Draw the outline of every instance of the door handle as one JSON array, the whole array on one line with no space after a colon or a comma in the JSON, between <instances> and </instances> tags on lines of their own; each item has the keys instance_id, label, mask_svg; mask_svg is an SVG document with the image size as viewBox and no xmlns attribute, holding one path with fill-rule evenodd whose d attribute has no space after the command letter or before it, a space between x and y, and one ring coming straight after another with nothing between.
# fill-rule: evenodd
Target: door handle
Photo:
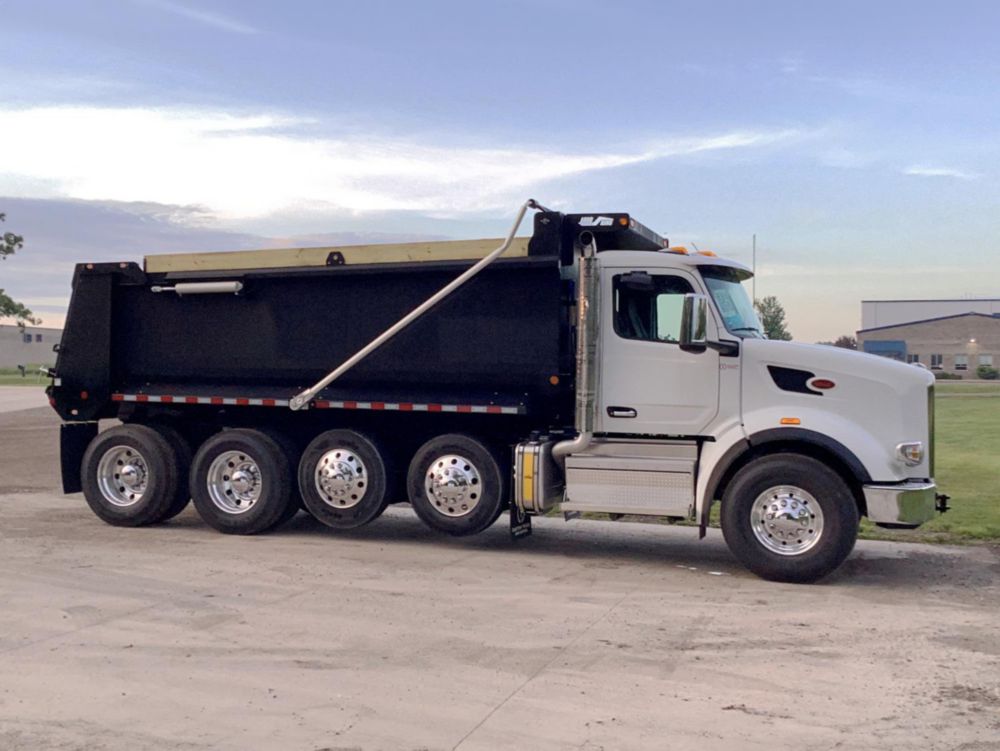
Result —
<instances>
[{"instance_id":1,"label":"door handle","mask_svg":"<svg viewBox=\"0 0 1000 751\"><path fill-rule=\"evenodd\" d=\"M607 409L607 413L609 417L622 418L637 418L637 410L631 407L613 406L609 406Z\"/></svg>"}]
</instances>

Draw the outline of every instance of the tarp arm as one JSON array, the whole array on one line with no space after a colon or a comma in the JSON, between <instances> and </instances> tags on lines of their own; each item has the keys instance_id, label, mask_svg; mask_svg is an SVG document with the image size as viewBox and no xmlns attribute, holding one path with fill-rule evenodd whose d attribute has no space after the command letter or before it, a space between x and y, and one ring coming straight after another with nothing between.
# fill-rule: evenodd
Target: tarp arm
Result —
<instances>
[{"instance_id":1,"label":"tarp arm","mask_svg":"<svg viewBox=\"0 0 1000 751\"><path fill-rule=\"evenodd\" d=\"M521 206L511 229L502 244L393 325L311 387L294 396L288 404L292 410L307 409L311 401L326 387L438 303L478 274L498 258L510 247L528 209L549 211L533 199L529 199Z\"/></svg>"}]
</instances>

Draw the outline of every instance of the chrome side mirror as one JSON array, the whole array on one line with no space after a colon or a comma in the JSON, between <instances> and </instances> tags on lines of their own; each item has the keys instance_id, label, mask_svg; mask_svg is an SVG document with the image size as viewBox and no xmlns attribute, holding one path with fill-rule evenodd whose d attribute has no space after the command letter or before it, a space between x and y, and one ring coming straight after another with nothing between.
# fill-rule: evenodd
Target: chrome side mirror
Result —
<instances>
[{"instance_id":1,"label":"chrome side mirror","mask_svg":"<svg viewBox=\"0 0 1000 751\"><path fill-rule=\"evenodd\" d=\"M705 346L707 342L707 322L708 310L707 299L705 295L693 293L689 293L684 296L681 317L681 326L679 343L682 347L699 346Z\"/></svg>"}]
</instances>

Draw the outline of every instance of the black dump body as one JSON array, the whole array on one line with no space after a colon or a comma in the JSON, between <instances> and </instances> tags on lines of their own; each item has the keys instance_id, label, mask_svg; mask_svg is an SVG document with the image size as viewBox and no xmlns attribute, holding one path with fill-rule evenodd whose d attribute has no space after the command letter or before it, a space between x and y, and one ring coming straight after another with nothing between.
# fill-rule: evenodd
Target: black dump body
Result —
<instances>
[{"instance_id":1,"label":"black dump body","mask_svg":"<svg viewBox=\"0 0 1000 751\"><path fill-rule=\"evenodd\" d=\"M64 420L77 423L117 416L140 405L199 406L265 406L289 412L286 401L316 382L466 269L473 261L453 261L146 274L136 263L78 264L68 316L55 368L56 381L49 391L53 406ZM537 214L527 257L501 258L336 381L313 402L312 407L351 408L363 404L372 409L493 412L522 417L522 423L540 429L572 423L573 373L573 283L560 272L574 261L574 243L582 230L592 232L601 251L621 247L658 250L667 242L624 214L578 215L544 212ZM208 281L238 281L244 286L239 294L179 295L153 287Z\"/></svg>"},{"instance_id":2,"label":"black dump body","mask_svg":"<svg viewBox=\"0 0 1000 751\"><path fill-rule=\"evenodd\" d=\"M65 420L88 420L116 415L119 395L287 399L316 382L472 264L451 262L233 272L146 274L135 264L83 264L76 269L69 313L55 369L61 384L50 389L54 405ZM548 413L557 420L559 398L569 382L572 365L565 300L573 298L561 280L556 257L530 257L506 260L501 259L357 365L317 399L416 404L471 404L517 406L522 414ZM240 294L179 295L151 290L181 281L240 280L244 286Z\"/></svg>"}]
</instances>

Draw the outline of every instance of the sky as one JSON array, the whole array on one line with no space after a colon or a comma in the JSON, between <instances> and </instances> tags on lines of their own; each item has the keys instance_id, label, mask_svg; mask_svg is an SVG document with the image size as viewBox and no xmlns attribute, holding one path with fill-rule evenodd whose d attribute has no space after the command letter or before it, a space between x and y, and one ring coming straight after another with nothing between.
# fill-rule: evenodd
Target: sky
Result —
<instances>
[{"instance_id":1,"label":"sky","mask_svg":"<svg viewBox=\"0 0 1000 751\"><path fill-rule=\"evenodd\" d=\"M8 215L3 229L25 235L25 249L0 265L0 286L55 326L63 322L73 265L78 261L139 260L146 253L500 236L528 197L567 212L627 211L671 240L751 263L752 236L757 234L757 296L777 295L796 340L828 340L859 329L861 299L1000 297L1000 4L989 2L601 2L594 0L471 2L148 0L0 0L5 40L0 50L0 211Z\"/></svg>"}]
</instances>

